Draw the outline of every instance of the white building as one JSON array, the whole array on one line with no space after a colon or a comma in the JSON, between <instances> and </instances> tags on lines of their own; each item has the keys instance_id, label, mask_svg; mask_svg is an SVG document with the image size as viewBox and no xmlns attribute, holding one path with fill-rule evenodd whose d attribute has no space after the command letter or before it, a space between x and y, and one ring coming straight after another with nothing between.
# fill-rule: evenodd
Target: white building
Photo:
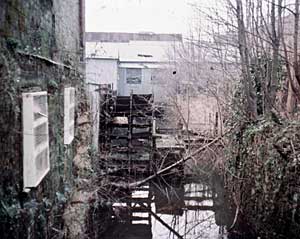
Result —
<instances>
[{"instance_id":1,"label":"white building","mask_svg":"<svg viewBox=\"0 0 300 239\"><path fill-rule=\"evenodd\" d=\"M164 82L158 82L155 76L157 69L162 69L174 64L176 46L182 43L182 36L179 34L165 34L143 33L116 33L88 32L86 35L86 78L88 89L92 104L91 104L93 115L94 128L93 132L95 133L94 140L95 148L98 144L99 120L99 114L100 106L98 89L100 84L107 84L111 85L113 90L117 92L117 95L125 96L129 96L131 92L135 94L153 94L156 101L160 101L164 96L164 90L160 89Z\"/></svg>"},{"instance_id":2,"label":"white building","mask_svg":"<svg viewBox=\"0 0 300 239\"><path fill-rule=\"evenodd\" d=\"M149 94L153 93L153 84L152 79L154 76L154 69L163 68L174 60L174 54L176 45L180 44L182 40L181 34L164 34L142 33L86 33L86 75L87 83L106 84L112 84L118 95L129 96L131 91L136 94Z\"/></svg>"}]
</instances>

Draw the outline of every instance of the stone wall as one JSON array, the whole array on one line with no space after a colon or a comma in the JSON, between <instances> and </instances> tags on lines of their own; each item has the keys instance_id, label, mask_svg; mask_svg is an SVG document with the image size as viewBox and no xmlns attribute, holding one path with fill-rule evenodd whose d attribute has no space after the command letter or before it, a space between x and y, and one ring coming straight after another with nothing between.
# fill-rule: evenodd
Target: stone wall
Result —
<instances>
[{"instance_id":1,"label":"stone wall","mask_svg":"<svg viewBox=\"0 0 300 239\"><path fill-rule=\"evenodd\" d=\"M73 159L78 152L80 133L78 120L83 114L87 114L88 108L83 88L84 84L81 61L83 57L82 23L79 18L82 14L80 7L84 1L77 0L59 1L51 0L13 0L0 2L0 230L1 238L50 238L64 236L64 224L62 218L65 205L76 182L77 173L73 166ZM38 187L33 189L28 193L23 193L22 110L22 93L31 91L48 91L50 154L50 171ZM76 88L75 138L70 145L64 145L63 138L64 99L63 94L65 86L72 86Z\"/></svg>"},{"instance_id":2,"label":"stone wall","mask_svg":"<svg viewBox=\"0 0 300 239\"><path fill-rule=\"evenodd\" d=\"M14 0L10 1L0 1L0 37L8 39L11 43L24 51L41 55L67 64L76 65L80 64L80 59L82 59L84 46L83 42L84 22L81 18L84 17L84 0L31 0L27 1L23 0Z\"/></svg>"}]
</instances>

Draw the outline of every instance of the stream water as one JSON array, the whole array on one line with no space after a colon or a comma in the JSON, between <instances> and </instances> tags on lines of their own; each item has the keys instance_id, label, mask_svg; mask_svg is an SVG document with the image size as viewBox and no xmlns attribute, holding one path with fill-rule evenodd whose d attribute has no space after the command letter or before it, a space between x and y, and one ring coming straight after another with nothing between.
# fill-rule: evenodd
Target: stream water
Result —
<instances>
[{"instance_id":1,"label":"stream water","mask_svg":"<svg viewBox=\"0 0 300 239\"><path fill-rule=\"evenodd\" d=\"M234 238L227 235L226 228L230 227L234 217L227 206L222 180L217 175L209 177L186 178L181 180L160 179L143 186L124 197L119 199L113 206L114 214L111 219L110 226L102 238L107 239L174 239L178 238L191 239L198 239Z\"/></svg>"}]
</instances>

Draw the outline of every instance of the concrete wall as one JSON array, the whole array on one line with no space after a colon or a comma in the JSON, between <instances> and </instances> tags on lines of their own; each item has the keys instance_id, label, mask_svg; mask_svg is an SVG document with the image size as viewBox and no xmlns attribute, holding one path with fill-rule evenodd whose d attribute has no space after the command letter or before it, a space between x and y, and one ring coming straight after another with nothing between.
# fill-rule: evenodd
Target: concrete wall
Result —
<instances>
[{"instance_id":1,"label":"concrete wall","mask_svg":"<svg viewBox=\"0 0 300 239\"><path fill-rule=\"evenodd\" d=\"M142 77L141 84L128 84L126 81L126 69L128 68L119 68L119 76L117 85L117 89L118 95L126 96L130 96L131 91L135 94L152 94L152 86L151 81L152 69L150 69L142 68Z\"/></svg>"},{"instance_id":2,"label":"concrete wall","mask_svg":"<svg viewBox=\"0 0 300 239\"><path fill-rule=\"evenodd\" d=\"M118 64L117 60L111 59L95 59L87 58L86 61L86 81L87 83L106 84L113 84L115 89L117 84L118 74Z\"/></svg>"},{"instance_id":3,"label":"concrete wall","mask_svg":"<svg viewBox=\"0 0 300 239\"><path fill-rule=\"evenodd\" d=\"M100 121L99 123L100 117L99 119L100 113L100 103L101 105L100 99L100 95L98 90L99 88L99 86L95 85L87 85L87 92L90 104L91 117L92 123L92 138L93 148L97 153L98 151L99 131Z\"/></svg>"},{"instance_id":4,"label":"concrete wall","mask_svg":"<svg viewBox=\"0 0 300 239\"><path fill-rule=\"evenodd\" d=\"M86 58L86 74L87 92L88 92L92 116L93 136L92 134L93 142L93 146L96 151L98 151L99 126L100 99L99 95L99 91L97 91L99 88L99 84L112 84L115 90L117 86L118 70L118 64L117 60L111 59L96 59Z\"/></svg>"},{"instance_id":5,"label":"concrete wall","mask_svg":"<svg viewBox=\"0 0 300 239\"><path fill-rule=\"evenodd\" d=\"M169 66L165 66L164 68L153 69L152 72L152 84L154 95L154 102L157 103L170 103L170 97L174 97L177 94L176 89L177 84L175 75L173 75L174 68L173 70L173 68Z\"/></svg>"},{"instance_id":6,"label":"concrete wall","mask_svg":"<svg viewBox=\"0 0 300 239\"><path fill-rule=\"evenodd\" d=\"M82 66L80 60L82 53L80 44L82 35L79 30L80 0L74 0L62 1L58 0L14 0L10 1L0 1L0 122L0 238L52 238L59 237L59 232L51 229L63 230L63 214L64 206L73 187L75 178L73 164L73 159L77 152L80 142L78 142L79 132L79 118L86 113L87 108L83 88ZM50 162L50 171L37 188L33 188L28 194L23 192L23 156L22 147L23 143L22 130L22 92L43 91L48 91ZM63 139L64 101L64 90L65 86L72 86L76 88L75 138L70 145L64 145Z\"/></svg>"}]
</instances>

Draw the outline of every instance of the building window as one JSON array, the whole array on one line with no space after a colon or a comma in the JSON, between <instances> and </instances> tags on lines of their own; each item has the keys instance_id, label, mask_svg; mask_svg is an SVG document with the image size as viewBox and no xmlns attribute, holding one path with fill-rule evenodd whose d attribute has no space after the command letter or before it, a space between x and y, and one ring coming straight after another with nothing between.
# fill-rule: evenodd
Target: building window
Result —
<instances>
[{"instance_id":1,"label":"building window","mask_svg":"<svg viewBox=\"0 0 300 239\"><path fill-rule=\"evenodd\" d=\"M28 188L37 187L42 180L50 170L49 148L48 117L48 107L47 94L46 90L41 92L37 92L23 93L22 96L23 106L22 104L23 116L23 180L24 190L26 191Z\"/></svg>"},{"instance_id":2,"label":"building window","mask_svg":"<svg viewBox=\"0 0 300 239\"><path fill-rule=\"evenodd\" d=\"M142 78L142 69L138 68L127 68L126 71L126 80L127 84L141 84Z\"/></svg>"},{"instance_id":3,"label":"building window","mask_svg":"<svg viewBox=\"0 0 300 239\"><path fill-rule=\"evenodd\" d=\"M74 134L75 116L75 88L73 87L68 87L64 89L64 144L70 144L74 138Z\"/></svg>"}]
</instances>

